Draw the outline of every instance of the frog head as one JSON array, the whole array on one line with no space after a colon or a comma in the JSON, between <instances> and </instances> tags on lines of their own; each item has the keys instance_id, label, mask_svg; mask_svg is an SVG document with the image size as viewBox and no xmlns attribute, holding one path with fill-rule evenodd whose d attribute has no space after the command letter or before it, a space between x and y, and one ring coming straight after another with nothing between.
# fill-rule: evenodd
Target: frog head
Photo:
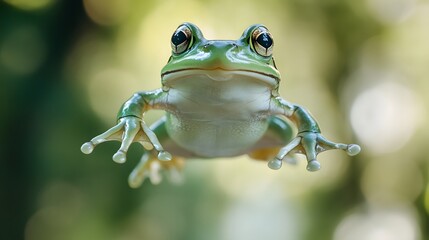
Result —
<instances>
[{"instance_id":1,"label":"frog head","mask_svg":"<svg viewBox=\"0 0 429 240\"><path fill-rule=\"evenodd\" d=\"M205 39L201 31L196 25L189 23L184 23L178 27L172 36L171 41L172 54L168 62L161 72L162 85L169 87L177 80L204 74L214 80L220 81L233 80L235 76L248 77L248 79L261 81L272 89L277 89L280 79L280 74L276 67L272 54L274 44L272 36L266 27L260 24L256 24L251 26L246 29L238 40L209 40Z\"/></svg>"}]
</instances>

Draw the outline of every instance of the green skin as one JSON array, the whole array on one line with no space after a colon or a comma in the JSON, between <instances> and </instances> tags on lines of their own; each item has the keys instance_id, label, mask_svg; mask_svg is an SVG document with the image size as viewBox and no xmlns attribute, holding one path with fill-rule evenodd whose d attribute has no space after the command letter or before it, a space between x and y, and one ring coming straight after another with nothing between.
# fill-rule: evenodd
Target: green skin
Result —
<instances>
[{"instance_id":1,"label":"green skin","mask_svg":"<svg viewBox=\"0 0 429 240\"><path fill-rule=\"evenodd\" d=\"M270 168L278 170L289 153L301 153L306 155L308 162L307 169L312 172L321 169L316 157L318 153L331 149L343 149L351 156L360 152L360 146L353 144L336 143L326 140L321 134L318 124L306 109L283 100L277 93L281 76L270 53L256 41L257 31L268 31L263 25L253 25L244 31L241 37L236 41L222 40L206 40L198 27L190 23L184 23L179 29L188 28L189 38L186 46L178 51L172 43L173 52L167 64L161 71L162 88L152 91L138 92L123 104L117 115L118 124L82 146L82 152L89 154L97 144L111 140L122 141L121 147L113 157L116 162L123 163L126 159L126 153L131 143L139 142L160 161L169 161L174 156L190 158L207 158L228 157L251 153L263 149L280 149L275 157L267 160ZM149 128L143 120L144 113L151 109L158 109L166 111L166 116Z\"/></svg>"}]
</instances>

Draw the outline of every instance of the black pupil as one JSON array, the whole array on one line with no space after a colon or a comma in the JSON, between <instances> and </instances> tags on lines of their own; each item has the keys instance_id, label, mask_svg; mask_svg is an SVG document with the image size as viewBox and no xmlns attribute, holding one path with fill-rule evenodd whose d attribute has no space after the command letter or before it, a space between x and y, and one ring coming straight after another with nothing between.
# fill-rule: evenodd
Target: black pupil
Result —
<instances>
[{"instance_id":1,"label":"black pupil","mask_svg":"<svg viewBox=\"0 0 429 240\"><path fill-rule=\"evenodd\" d=\"M183 43L187 40L187 37L183 31L178 31L174 33L171 39L172 43L177 46Z\"/></svg>"},{"instance_id":2,"label":"black pupil","mask_svg":"<svg viewBox=\"0 0 429 240\"><path fill-rule=\"evenodd\" d=\"M273 44L273 42L270 36L266 33L263 33L259 35L256 41L262 46L267 49Z\"/></svg>"}]
</instances>

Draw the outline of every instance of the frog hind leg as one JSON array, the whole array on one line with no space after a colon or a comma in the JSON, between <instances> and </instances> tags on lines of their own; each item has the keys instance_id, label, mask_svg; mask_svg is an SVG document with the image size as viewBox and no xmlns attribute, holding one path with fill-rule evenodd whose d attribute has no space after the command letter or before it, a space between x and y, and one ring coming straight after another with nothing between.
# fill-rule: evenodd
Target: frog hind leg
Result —
<instances>
[{"instance_id":1,"label":"frog hind leg","mask_svg":"<svg viewBox=\"0 0 429 240\"><path fill-rule=\"evenodd\" d=\"M156 122L150 127L153 131L162 145L170 152L173 154L171 160L165 161L159 159L158 153L155 149L149 150L145 150L140 160L140 161L130 174L128 180L130 187L137 188L141 186L145 179L149 178L152 184L159 184L162 180L162 172L166 172L171 182L180 184L183 180L182 172L183 170L185 158L180 155L189 155L170 139L165 127L165 116L158 121Z\"/></svg>"},{"instance_id":2,"label":"frog hind leg","mask_svg":"<svg viewBox=\"0 0 429 240\"><path fill-rule=\"evenodd\" d=\"M268 161L276 157L280 149L292 140L294 136L294 129L290 123L283 119L276 116L268 118L269 124L266 134L256 144L247 155L253 159L259 160ZM283 160L287 163L292 164L296 164L297 161L294 155L291 153L286 156Z\"/></svg>"},{"instance_id":3,"label":"frog hind leg","mask_svg":"<svg viewBox=\"0 0 429 240\"><path fill-rule=\"evenodd\" d=\"M184 158L180 157L173 156L172 160L166 161L162 161L158 159L154 151L145 151L141 158L139 163L133 170L129 176L128 182L131 188L137 188L141 186L145 179L149 178L150 182L155 185L160 183L162 180L162 172L167 172L171 182L179 184L183 182L182 172L184 164Z\"/></svg>"}]
</instances>

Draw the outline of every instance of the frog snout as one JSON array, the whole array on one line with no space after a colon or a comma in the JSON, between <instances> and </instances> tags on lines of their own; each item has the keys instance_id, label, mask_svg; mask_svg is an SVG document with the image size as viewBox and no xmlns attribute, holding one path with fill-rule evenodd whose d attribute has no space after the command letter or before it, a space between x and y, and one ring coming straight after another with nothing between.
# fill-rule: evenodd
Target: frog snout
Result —
<instances>
[{"instance_id":1,"label":"frog snout","mask_svg":"<svg viewBox=\"0 0 429 240\"><path fill-rule=\"evenodd\" d=\"M227 69L231 68L231 65L234 60L240 58L237 55L240 51L239 45L234 41L207 41L203 46L204 51L210 59L210 68L220 68Z\"/></svg>"},{"instance_id":2,"label":"frog snout","mask_svg":"<svg viewBox=\"0 0 429 240\"><path fill-rule=\"evenodd\" d=\"M216 40L218 41L208 41L208 42L204 44L204 49L208 50L209 51L222 51L220 50L226 51L230 49L238 47L237 43L233 41L222 41Z\"/></svg>"}]
</instances>

